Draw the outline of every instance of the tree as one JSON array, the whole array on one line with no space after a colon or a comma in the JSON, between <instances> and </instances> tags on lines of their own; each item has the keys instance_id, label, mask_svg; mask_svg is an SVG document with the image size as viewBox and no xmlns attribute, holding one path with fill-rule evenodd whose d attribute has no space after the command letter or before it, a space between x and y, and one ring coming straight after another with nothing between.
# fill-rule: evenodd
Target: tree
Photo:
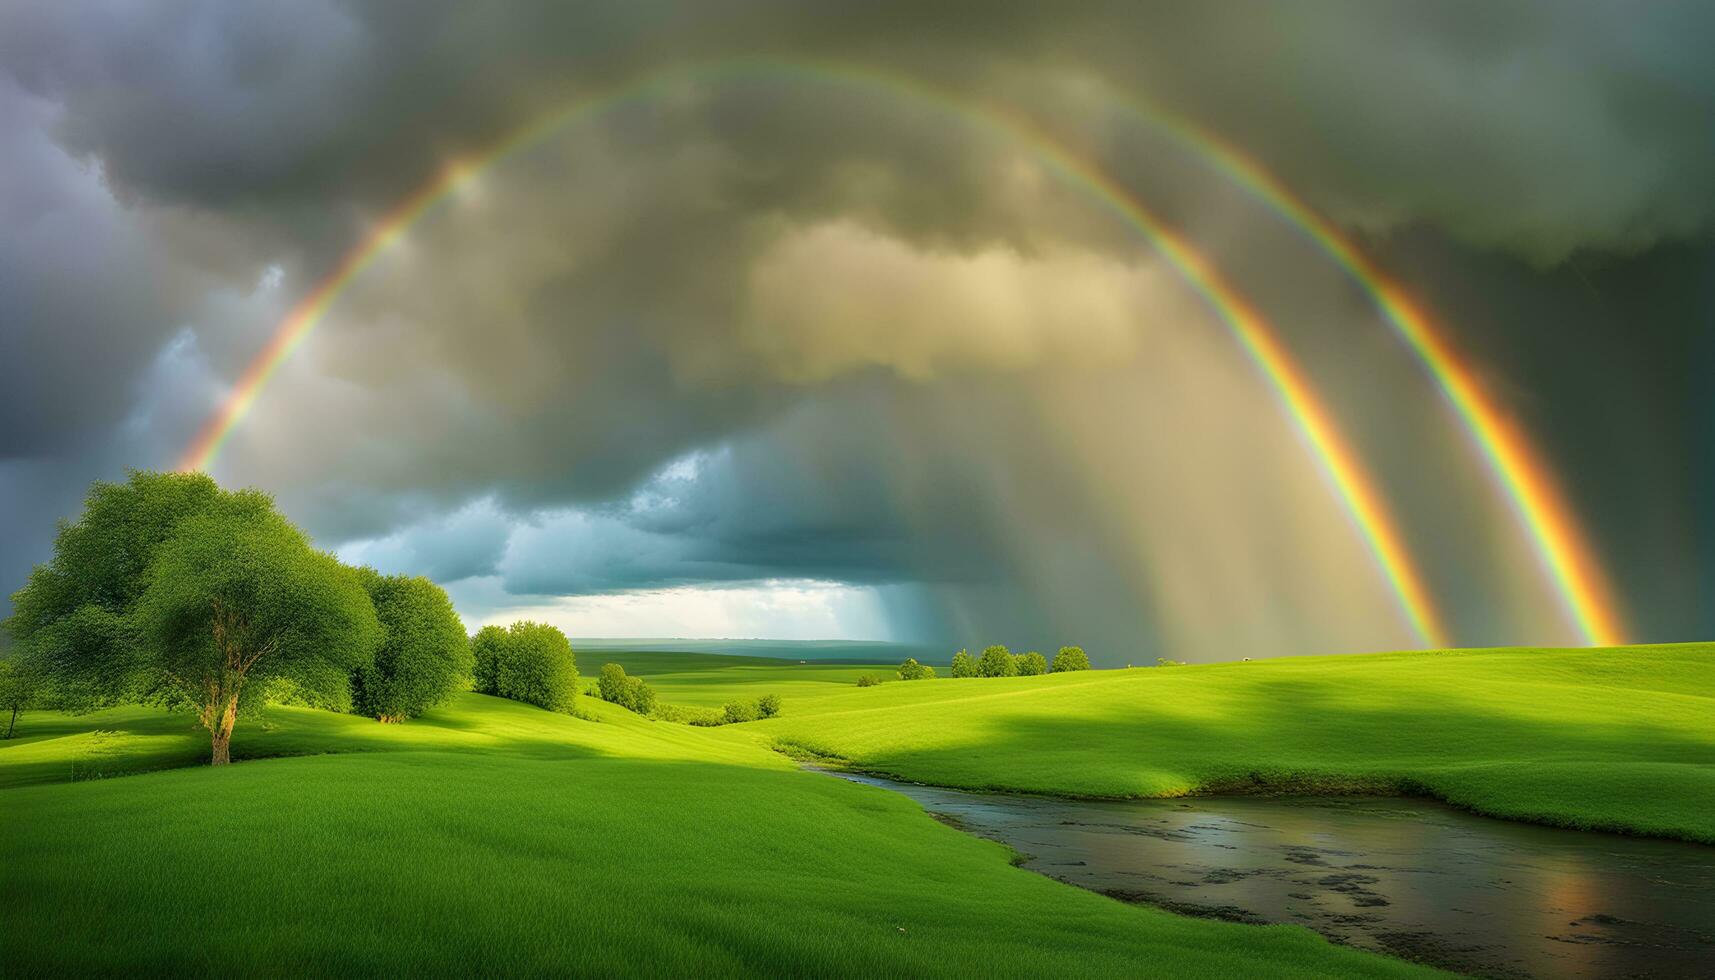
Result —
<instances>
[{"instance_id":1,"label":"tree","mask_svg":"<svg viewBox=\"0 0 1715 980\"><path fill-rule=\"evenodd\" d=\"M359 666L352 676L352 694L355 710L384 722L398 722L421 714L470 684L473 655L462 624L446 592L426 577L384 576L370 568L357 570L383 628L383 638L371 662Z\"/></svg>"},{"instance_id":2,"label":"tree","mask_svg":"<svg viewBox=\"0 0 1715 980\"><path fill-rule=\"evenodd\" d=\"M1081 647L1073 646L1065 646L1060 648L1053 660L1051 669L1054 673L1086 670L1092 669L1089 660L1085 652Z\"/></svg>"},{"instance_id":3,"label":"tree","mask_svg":"<svg viewBox=\"0 0 1715 980\"><path fill-rule=\"evenodd\" d=\"M473 690L480 694L498 695L498 665L508 644L509 634L505 628L493 625L482 627L469 641L473 663Z\"/></svg>"},{"instance_id":4,"label":"tree","mask_svg":"<svg viewBox=\"0 0 1715 980\"><path fill-rule=\"evenodd\" d=\"M966 649L961 649L953 655L950 668L950 676L954 678L971 678L979 676L977 662Z\"/></svg>"},{"instance_id":5,"label":"tree","mask_svg":"<svg viewBox=\"0 0 1715 980\"><path fill-rule=\"evenodd\" d=\"M44 680L54 685L57 704L69 710L82 710L122 701L146 699L156 692L157 672L151 671L128 619L148 583L147 575L159 549L186 519L211 510L269 512L272 506L267 496L254 491L224 492L204 474L167 474L133 471L125 483L94 482L86 496L84 512L76 522L59 524L52 561L33 569L24 588L13 595L13 613L4 624L23 652L35 659Z\"/></svg>"},{"instance_id":6,"label":"tree","mask_svg":"<svg viewBox=\"0 0 1715 980\"><path fill-rule=\"evenodd\" d=\"M349 673L370 656L381 632L372 607L354 574L329 556L315 552L304 535L274 511L271 498L257 490L225 491L204 475L133 472L125 484L94 483L79 521L60 525L52 561L33 570L26 586L16 594L8 628L54 690L56 703L73 710L122 701L157 701L193 708L211 736L211 762L227 763L235 722L272 689L286 689L303 701L341 708L349 705Z\"/></svg>"},{"instance_id":7,"label":"tree","mask_svg":"<svg viewBox=\"0 0 1715 980\"><path fill-rule=\"evenodd\" d=\"M501 696L554 711L571 711L574 705L578 679L573 651L565 634L553 625L520 620L510 627L495 666L495 691Z\"/></svg>"},{"instance_id":8,"label":"tree","mask_svg":"<svg viewBox=\"0 0 1715 980\"><path fill-rule=\"evenodd\" d=\"M38 664L26 657L15 655L0 656L0 711L9 714L4 735L0 738L9 739L14 735L18 715L22 711L38 706L41 682Z\"/></svg>"},{"instance_id":9,"label":"tree","mask_svg":"<svg viewBox=\"0 0 1715 980\"><path fill-rule=\"evenodd\" d=\"M1016 676L1018 672L1016 661L1004 645L993 645L985 649L977 665L978 675L984 677Z\"/></svg>"},{"instance_id":10,"label":"tree","mask_svg":"<svg viewBox=\"0 0 1715 980\"><path fill-rule=\"evenodd\" d=\"M262 699L271 681L286 681L296 701L339 710L349 708L351 671L369 661L381 637L381 625L355 571L311 547L304 534L273 512L215 511L187 519L159 550L134 614L141 651L166 700L191 706L212 738L212 765L228 763L231 737L237 718Z\"/></svg>"},{"instance_id":11,"label":"tree","mask_svg":"<svg viewBox=\"0 0 1715 980\"><path fill-rule=\"evenodd\" d=\"M759 698L757 702L757 713L760 718L770 718L778 716L782 702L779 694L767 694Z\"/></svg>"},{"instance_id":12,"label":"tree","mask_svg":"<svg viewBox=\"0 0 1715 980\"><path fill-rule=\"evenodd\" d=\"M1015 661L1017 674L1021 676L1036 676L1048 673L1048 662L1040 652L1032 651L1016 656Z\"/></svg>"},{"instance_id":13,"label":"tree","mask_svg":"<svg viewBox=\"0 0 1715 980\"><path fill-rule=\"evenodd\" d=\"M901 680L911 680L932 679L936 676L933 666L921 664L913 658L908 658L899 666L898 675Z\"/></svg>"}]
</instances>

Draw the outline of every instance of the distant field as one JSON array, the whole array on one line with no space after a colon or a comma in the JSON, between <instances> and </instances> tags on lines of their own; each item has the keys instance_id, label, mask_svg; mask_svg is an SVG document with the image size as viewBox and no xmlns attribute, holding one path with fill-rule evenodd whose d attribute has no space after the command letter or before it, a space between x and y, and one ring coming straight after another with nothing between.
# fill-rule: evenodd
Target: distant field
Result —
<instances>
[{"instance_id":1,"label":"distant field","mask_svg":"<svg viewBox=\"0 0 1715 980\"><path fill-rule=\"evenodd\" d=\"M581 671L593 677L604 662L620 663L628 673L645 677L664 702L704 707L718 707L733 700L752 699L761 694L777 693L802 709L826 697L847 693L864 673L892 679L898 663L803 662L789 659L632 650L580 650L577 654Z\"/></svg>"},{"instance_id":2,"label":"distant field","mask_svg":"<svg viewBox=\"0 0 1715 980\"><path fill-rule=\"evenodd\" d=\"M1715 643L1597 650L1509 649L1282 659L1241 663L1092 672L1022 678L898 682L787 704L781 718L737 728L851 762L866 769L938 785L1097 796L1169 796L1201 791L1389 789L1426 792L1490 814L1576 827L1637 831L1715 843Z\"/></svg>"},{"instance_id":3,"label":"distant field","mask_svg":"<svg viewBox=\"0 0 1715 980\"><path fill-rule=\"evenodd\" d=\"M26 714L20 739L0 744L0 802L7 830L0 839L8 902L1 926L7 975L595 973L600 975L1243 976L1297 977L1430 975L1414 966L1338 947L1294 926L1261 928L1190 919L1106 899L1010 866L1005 849L938 824L903 796L801 771L737 727L708 730L647 720L606 704L584 705L599 721L581 720L470 693L423 718L400 726L304 709L273 708L267 729L240 727L233 745L238 764L69 782L63 780L197 761L208 745L185 716L132 707L78 717ZM261 760L261 754L337 753Z\"/></svg>"}]
</instances>

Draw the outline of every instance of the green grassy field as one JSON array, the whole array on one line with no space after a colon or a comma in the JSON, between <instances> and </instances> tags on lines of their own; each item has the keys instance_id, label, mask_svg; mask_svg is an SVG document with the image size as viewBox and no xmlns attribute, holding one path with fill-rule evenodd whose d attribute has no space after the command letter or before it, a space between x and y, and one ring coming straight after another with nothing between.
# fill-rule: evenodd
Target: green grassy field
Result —
<instances>
[{"instance_id":1,"label":"green grassy field","mask_svg":"<svg viewBox=\"0 0 1715 980\"><path fill-rule=\"evenodd\" d=\"M1715 843L1715 643L1601 650L1510 649L1309 658L1013 678L890 683L828 699L788 700L781 718L738 727L873 771L940 785L1093 796L1172 796L1201 791L1296 790L1401 790L1429 794L1493 815L1582 828L1632 831Z\"/></svg>"},{"instance_id":2,"label":"green grassy field","mask_svg":"<svg viewBox=\"0 0 1715 980\"><path fill-rule=\"evenodd\" d=\"M468 695L404 726L295 708L271 708L267 725L238 729L233 766L90 778L196 762L208 745L186 716L128 707L78 717L26 714L19 739L0 744L7 914L2 925L8 975L143 974L487 973L941 975L1403 976L1423 970L1329 944L1303 929L1210 923L1116 902L1012 867L1005 849L938 824L901 796L803 771L739 727L705 730L639 718L613 706L585 703L595 720L581 720L479 695Z\"/></svg>"},{"instance_id":3,"label":"green grassy field","mask_svg":"<svg viewBox=\"0 0 1715 980\"><path fill-rule=\"evenodd\" d=\"M954 786L1110 796L1267 789L1409 789L1502 816L1715 841L1715 644L1609 650L1505 650L1315 658L999 679L896 682L858 689L855 678L878 667L628 651L579 654L586 674L610 659L649 679L667 703L710 705L777 692L786 704L779 719L705 729L648 719L584 698L587 721L473 694L402 726L284 706L238 729L231 768L199 768L208 740L187 716L132 706L77 717L27 712L16 740L0 743L0 862L7 888L7 972L496 972L1176 975L1399 975L1415 967L1332 946L1303 930L1198 921L1112 901L1011 867L1004 849L938 824L901 796L800 771L776 749L785 745L905 778Z\"/></svg>"}]
</instances>

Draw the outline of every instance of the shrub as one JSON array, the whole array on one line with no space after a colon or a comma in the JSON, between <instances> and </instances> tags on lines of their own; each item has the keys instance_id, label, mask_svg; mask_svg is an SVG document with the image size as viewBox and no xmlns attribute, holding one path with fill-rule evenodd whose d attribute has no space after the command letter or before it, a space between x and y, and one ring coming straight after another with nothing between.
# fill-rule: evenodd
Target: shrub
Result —
<instances>
[{"instance_id":1,"label":"shrub","mask_svg":"<svg viewBox=\"0 0 1715 980\"><path fill-rule=\"evenodd\" d=\"M508 631L502 627L490 625L479 630L469 641L473 660L473 690L480 694L498 695L498 664L508 643Z\"/></svg>"},{"instance_id":2,"label":"shrub","mask_svg":"<svg viewBox=\"0 0 1715 980\"><path fill-rule=\"evenodd\" d=\"M1017 676L1018 668L1015 659L1004 645L995 645L986 648L977 666L979 676L990 677Z\"/></svg>"},{"instance_id":3,"label":"shrub","mask_svg":"<svg viewBox=\"0 0 1715 980\"><path fill-rule=\"evenodd\" d=\"M900 666L897 673L901 680L910 680L933 679L936 675L934 667L920 663L913 658L907 658Z\"/></svg>"},{"instance_id":4,"label":"shrub","mask_svg":"<svg viewBox=\"0 0 1715 980\"><path fill-rule=\"evenodd\" d=\"M389 723L420 715L470 684L473 656L461 622L446 592L425 577L383 576L370 568L361 568L358 573L382 626L382 641L371 662L360 665L352 674L353 711Z\"/></svg>"},{"instance_id":5,"label":"shrub","mask_svg":"<svg viewBox=\"0 0 1715 980\"><path fill-rule=\"evenodd\" d=\"M1184 662L1174 660L1162 657L1157 657L1156 662L1157 666L1161 667L1182 666Z\"/></svg>"},{"instance_id":6,"label":"shrub","mask_svg":"<svg viewBox=\"0 0 1715 980\"><path fill-rule=\"evenodd\" d=\"M1089 660L1085 652L1081 647L1073 646L1066 646L1060 648L1052 663L1051 670L1056 673L1092 669Z\"/></svg>"},{"instance_id":7,"label":"shrub","mask_svg":"<svg viewBox=\"0 0 1715 980\"><path fill-rule=\"evenodd\" d=\"M877 676L873 674L864 674L859 677L856 683L858 687L865 688L875 686L881 684L881 679Z\"/></svg>"},{"instance_id":8,"label":"shrub","mask_svg":"<svg viewBox=\"0 0 1715 980\"><path fill-rule=\"evenodd\" d=\"M1048 670L1048 662L1040 652L1032 651L1017 656L1015 660L1018 676L1033 676L1046 674Z\"/></svg>"},{"instance_id":9,"label":"shrub","mask_svg":"<svg viewBox=\"0 0 1715 980\"><path fill-rule=\"evenodd\" d=\"M769 694L761 697L757 703L757 715L762 718L772 718L779 714L781 706L781 697L776 694Z\"/></svg>"},{"instance_id":10,"label":"shrub","mask_svg":"<svg viewBox=\"0 0 1715 980\"><path fill-rule=\"evenodd\" d=\"M966 650L962 649L955 653L952 659L950 669L950 676L956 678L970 678L979 676L977 661Z\"/></svg>"},{"instance_id":11,"label":"shrub","mask_svg":"<svg viewBox=\"0 0 1715 980\"><path fill-rule=\"evenodd\" d=\"M758 708L756 704L751 702L730 702L723 707L723 712L725 723L730 724L747 722L756 720L758 716Z\"/></svg>"},{"instance_id":12,"label":"shrub","mask_svg":"<svg viewBox=\"0 0 1715 980\"><path fill-rule=\"evenodd\" d=\"M648 715L655 710L656 703L656 691L641 678L627 675L620 664L608 663L601 668L597 687L601 699L621 706L641 715Z\"/></svg>"},{"instance_id":13,"label":"shrub","mask_svg":"<svg viewBox=\"0 0 1715 980\"><path fill-rule=\"evenodd\" d=\"M573 650L564 634L554 626L521 620L510 627L495 666L495 693L503 697L555 711L569 712L573 709L578 688L578 677Z\"/></svg>"}]
</instances>

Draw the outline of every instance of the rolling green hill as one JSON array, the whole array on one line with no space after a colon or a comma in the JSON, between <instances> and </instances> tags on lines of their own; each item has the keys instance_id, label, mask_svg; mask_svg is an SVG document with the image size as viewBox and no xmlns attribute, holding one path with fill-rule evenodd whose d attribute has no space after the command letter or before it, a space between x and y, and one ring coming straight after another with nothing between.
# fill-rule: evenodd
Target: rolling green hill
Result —
<instances>
[{"instance_id":1,"label":"rolling green hill","mask_svg":"<svg viewBox=\"0 0 1715 980\"><path fill-rule=\"evenodd\" d=\"M23 719L21 739L0 744L0 802L7 830L0 838L8 905L2 925L8 975L120 974L593 973L604 975L790 975L1401 976L1426 970L1332 945L1298 927L1260 928L1190 919L1110 900L1010 866L1005 849L933 822L917 805L892 793L801 771L737 727L709 730L653 721L586 700L587 721L474 694L402 726L290 707L270 709L268 729L240 727L233 746L238 765L67 780L196 761L208 747L188 717L129 707L73 718L33 713Z\"/></svg>"},{"instance_id":2,"label":"rolling green hill","mask_svg":"<svg viewBox=\"0 0 1715 980\"><path fill-rule=\"evenodd\" d=\"M1305 658L1010 678L897 682L788 705L779 719L738 727L879 773L946 786L1096 796L1170 796L1202 791L1402 791L1426 793L1493 815L1582 828L1633 831L1715 843L1715 643L1588 650L1504 649Z\"/></svg>"}]
</instances>

